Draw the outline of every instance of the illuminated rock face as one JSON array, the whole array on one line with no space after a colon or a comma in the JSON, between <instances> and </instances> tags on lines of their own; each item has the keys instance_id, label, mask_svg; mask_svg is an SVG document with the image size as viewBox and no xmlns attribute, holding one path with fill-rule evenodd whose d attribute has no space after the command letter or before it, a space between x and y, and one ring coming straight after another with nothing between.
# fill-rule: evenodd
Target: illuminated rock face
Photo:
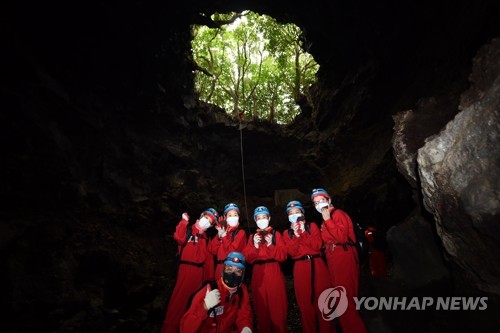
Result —
<instances>
[{"instance_id":1,"label":"illuminated rock face","mask_svg":"<svg viewBox=\"0 0 500 333\"><path fill-rule=\"evenodd\" d=\"M434 122L442 121L442 115L431 104L420 109L420 123L414 121L419 115L409 110L395 117L396 124L393 145L400 170L414 187L418 187L422 191L424 207L435 217L437 231L448 258L462 269L466 279L474 283L480 290L499 294L500 271L497 265L489 265L500 253L500 230L498 224L500 209L500 201L498 195L500 188L500 147L498 139L500 135L500 41L496 39L480 50L475 58L470 80L472 84L470 88L461 94L461 103L457 114L440 132L429 136L419 150L413 135L418 127L435 126L431 115L435 115ZM427 128L424 133L431 134Z\"/></svg>"},{"instance_id":2,"label":"illuminated rock face","mask_svg":"<svg viewBox=\"0 0 500 333\"><path fill-rule=\"evenodd\" d=\"M500 255L500 227L498 223L500 215L500 146L499 142L500 134L500 39L482 49L476 58L472 76L473 81L472 92L467 94L476 98L467 101L455 118L436 136L429 138L426 143L418 152L418 167L426 209L435 215L438 233L448 254L482 290L500 294L500 267L489 264ZM487 76L478 75L485 69L489 70ZM473 94L479 87L480 93Z\"/></svg>"}]
</instances>

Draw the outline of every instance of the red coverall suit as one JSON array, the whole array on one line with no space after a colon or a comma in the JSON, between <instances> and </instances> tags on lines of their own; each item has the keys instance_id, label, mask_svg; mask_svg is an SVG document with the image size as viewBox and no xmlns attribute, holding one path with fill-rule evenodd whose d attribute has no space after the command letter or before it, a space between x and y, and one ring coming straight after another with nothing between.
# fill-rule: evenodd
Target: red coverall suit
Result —
<instances>
[{"instance_id":1,"label":"red coverall suit","mask_svg":"<svg viewBox=\"0 0 500 333\"><path fill-rule=\"evenodd\" d=\"M387 267L386 263L385 252L381 250L379 250L373 246L374 238L373 232L377 231L366 230L365 235L370 245L370 254L369 261L371 273L372 277L383 277L387 276Z\"/></svg>"},{"instance_id":2,"label":"red coverall suit","mask_svg":"<svg viewBox=\"0 0 500 333\"><path fill-rule=\"evenodd\" d=\"M247 245L243 253L246 258L248 263L253 264L253 268L251 284L251 289L254 307L256 314L258 331L263 333L272 332L287 332L287 321L286 316L288 307L285 280L280 266L280 262L284 262L287 257L286 248L281 234L276 231L274 237L276 242L268 247L266 243L261 243L258 249L254 246L253 233L249 238ZM271 232L271 227L266 231Z\"/></svg>"},{"instance_id":3,"label":"red coverall suit","mask_svg":"<svg viewBox=\"0 0 500 333\"><path fill-rule=\"evenodd\" d=\"M168 305L164 322L162 328L161 333L179 332L180 321L186 310L187 302L189 298L202 284L206 280L213 279L214 270L213 257L208 251L208 239L206 233L202 233L197 229L195 225L191 226L191 236L186 244L188 222L182 219L177 226L174 234L174 238L177 242L179 246L178 250L181 255L176 284Z\"/></svg>"},{"instance_id":4,"label":"red coverall suit","mask_svg":"<svg viewBox=\"0 0 500 333\"><path fill-rule=\"evenodd\" d=\"M224 266L223 262L229 253L234 251L238 252L242 252L245 247L246 243L246 234L245 230L236 228L232 230L228 229L227 235L221 239L217 236L212 239L209 244L208 249L211 254L216 255L217 261L217 265L215 271L215 279L219 280L218 279L222 277L222 271ZM238 231L234 237L233 241L233 233Z\"/></svg>"},{"instance_id":5,"label":"red coverall suit","mask_svg":"<svg viewBox=\"0 0 500 333\"><path fill-rule=\"evenodd\" d=\"M301 237L297 237L292 233L291 239L289 230L284 231L283 237L288 253L295 262L293 272L295 293L301 314L302 331L314 333L318 332L317 327L319 323L319 332L335 332L334 322L323 320L321 313L317 304L319 296L324 290L331 287L329 272L321 254L321 249L323 244L319 227L314 223L309 224L310 234L307 231L303 232L299 229L298 233ZM311 278L314 278L314 295L312 288ZM315 271L310 271L313 266ZM316 322L317 318L318 324Z\"/></svg>"},{"instance_id":6,"label":"red coverall suit","mask_svg":"<svg viewBox=\"0 0 500 333\"><path fill-rule=\"evenodd\" d=\"M330 219L324 221L321 228L323 240L325 244L327 263L333 287L342 286L345 288L348 301L348 307L344 314L339 317L339 321L343 332L355 333L367 331L362 319L356 309L355 303L353 297L358 297L359 273L358 255L355 246L348 245L350 240L355 241L355 237L352 222L349 216L343 211L339 209L334 209L330 207Z\"/></svg>"},{"instance_id":7,"label":"red coverall suit","mask_svg":"<svg viewBox=\"0 0 500 333\"><path fill-rule=\"evenodd\" d=\"M181 333L208 332L218 333L240 332L245 326L253 330L253 319L248 292L246 286L242 284L239 288L241 288L241 292L235 292L231 296L229 290L222 284L222 279L217 280L218 287L221 297L221 303L215 307L216 318L214 319L213 311L210 316L204 306L204 299L207 292L211 290L209 285L201 289L194 297L191 306L181 319L180 330Z\"/></svg>"}]
</instances>

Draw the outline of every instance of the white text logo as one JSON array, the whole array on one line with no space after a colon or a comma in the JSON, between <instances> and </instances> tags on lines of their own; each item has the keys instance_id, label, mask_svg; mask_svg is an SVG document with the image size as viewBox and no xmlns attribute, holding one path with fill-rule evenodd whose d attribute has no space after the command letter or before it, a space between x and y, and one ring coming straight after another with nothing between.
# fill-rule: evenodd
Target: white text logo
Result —
<instances>
[{"instance_id":1,"label":"white text logo","mask_svg":"<svg viewBox=\"0 0 500 333\"><path fill-rule=\"evenodd\" d=\"M367 297L353 297L357 312L362 309L370 311L375 310L394 310L398 311L415 310L443 310L447 311L466 310L472 311L477 310L482 311L488 308L487 302L489 297L459 297ZM320 295L318 299L318 306L324 320L330 321L343 315L347 309L348 305L348 300L346 290L343 286L336 286L338 287L325 289Z\"/></svg>"},{"instance_id":2,"label":"white text logo","mask_svg":"<svg viewBox=\"0 0 500 333\"><path fill-rule=\"evenodd\" d=\"M483 310L487 309L487 297L439 297L435 298L431 297L362 297L360 298L354 297L354 301L356 304L356 309L360 310L362 306L367 310L425 310L430 308L436 310Z\"/></svg>"}]
</instances>

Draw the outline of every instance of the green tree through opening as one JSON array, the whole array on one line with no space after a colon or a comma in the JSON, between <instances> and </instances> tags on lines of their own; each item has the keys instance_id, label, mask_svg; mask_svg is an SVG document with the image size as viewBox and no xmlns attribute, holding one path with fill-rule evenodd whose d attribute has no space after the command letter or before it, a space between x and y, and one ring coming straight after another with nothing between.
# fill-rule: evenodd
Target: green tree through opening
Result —
<instances>
[{"instance_id":1,"label":"green tree through opening","mask_svg":"<svg viewBox=\"0 0 500 333\"><path fill-rule=\"evenodd\" d=\"M307 89L317 80L316 76L319 66L310 54L303 49L304 38L298 27L292 24L278 24L273 18L247 11L241 13L215 14L206 19L209 24L193 26L192 52L197 68L195 72L195 88L201 101L217 105L236 117L248 119L265 119L271 122L283 124L290 123L300 111L297 101L305 97L310 105L312 103Z\"/></svg>"}]
</instances>

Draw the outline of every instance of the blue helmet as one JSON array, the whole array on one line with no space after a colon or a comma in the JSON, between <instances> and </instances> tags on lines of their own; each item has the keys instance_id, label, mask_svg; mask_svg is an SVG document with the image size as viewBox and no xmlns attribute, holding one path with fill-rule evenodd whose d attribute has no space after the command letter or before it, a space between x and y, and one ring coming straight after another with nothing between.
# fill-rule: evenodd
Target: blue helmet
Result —
<instances>
[{"instance_id":1,"label":"blue helmet","mask_svg":"<svg viewBox=\"0 0 500 333\"><path fill-rule=\"evenodd\" d=\"M311 200L313 200L315 196L321 195L327 197L329 199L331 198L327 191L324 189L322 188L312 189Z\"/></svg>"},{"instance_id":2,"label":"blue helmet","mask_svg":"<svg viewBox=\"0 0 500 333\"><path fill-rule=\"evenodd\" d=\"M254 213L254 220L256 216L262 214L266 214L270 217L271 215L267 207L263 206L258 206L260 207L255 208Z\"/></svg>"},{"instance_id":3,"label":"blue helmet","mask_svg":"<svg viewBox=\"0 0 500 333\"><path fill-rule=\"evenodd\" d=\"M302 205L299 201L294 200L289 202L286 207L286 213L288 214L291 209L293 208L297 208L301 210L304 215L305 211Z\"/></svg>"},{"instance_id":4,"label":"blue helmet","mask_svg":"<svg viewBox=\"0 0 500 333\"><path fill-rule=\"evenodd\" d=\"M217 211L213 208L207 208L202 214L202 215L206 214L212 217L212 220L213 222L217 222L219 217L219 215Z\"/></svg>"},{"instance_id":5,"label":"blue helmet","mask_svg":"<svg viewBox=\"0 0 500 333\"><path fill-rule=\"evenodd\" d=\"M238 213L239 215L240 213L240 211L238 206L234 203L231 203L227 204L224 208L224 210L223 214L226 215L228 211L232 210L236 210Z\"/></svg>"},{"instance_id":6,"label":"blue helmet","mask_svg":"<svg viewBox=\"0 0 500 333\"><path fill-rule=\"evenodd\" d=\"M242 269L245 269L246 261L246 260L243 254L239 252L230 252L227 256L224 261L224 264L229 265L235 266Z\"/></svg>"}]
</instances>

